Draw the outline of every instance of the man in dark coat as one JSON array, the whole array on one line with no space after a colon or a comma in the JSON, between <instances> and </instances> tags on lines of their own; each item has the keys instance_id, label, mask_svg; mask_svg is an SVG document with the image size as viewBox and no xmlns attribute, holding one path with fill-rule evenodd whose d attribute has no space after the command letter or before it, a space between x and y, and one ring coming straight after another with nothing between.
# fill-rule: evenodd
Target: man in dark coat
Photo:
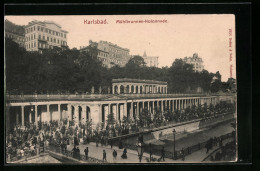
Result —
<instances>
[{"instance_id":1,"label":"man in dark coat","mask_svg":"<svg viewBox=\"0 0 260 171\"><path fill-rule=\"evenodd\" d=\"M85 159L88 160L88 153L89 151L87 146L85 150L84 149L85 155Z\"/></svg>"},{"instance_id":2,"label":"man in dark coat","mask_svg":"<svg viewBox=\"0 0 260 171\"><path fill-rule=\"evenodd\" d=\"M73 154L73 158L76 158L77 148L76 150L76 145L74 145L74 148L72 150Z\"/></svg>"},{"instance_id":3,"label":"man in dark coat","mask_svg":"<svg viewBox=\"0 0 260 171\"><path fill-rule=\"evenodd\" d=\"M161 152L161 160L165 161L165 152L164 147L162 147Z\"/></svg>"},{"instance_id":4,"label":"man in dark coat","mask_svg":"<svg viewBox=\"0 0 260 171\"><path fill-rule=\"evenodd\" d=\"M106 161L107 161L106 156L106 152L107 151L103 150L103 162Z\"/></svg>"},{"instance_id":5,"label":"man in dark coat","mask_svg":"<svg viewBox=\"0 0 260 171\"><path fill-rule=\"evenodd\" d=\"M116 160L117 154L116 150L114 150L113 153L113 160Z\"/></svg>"}]
</instances>

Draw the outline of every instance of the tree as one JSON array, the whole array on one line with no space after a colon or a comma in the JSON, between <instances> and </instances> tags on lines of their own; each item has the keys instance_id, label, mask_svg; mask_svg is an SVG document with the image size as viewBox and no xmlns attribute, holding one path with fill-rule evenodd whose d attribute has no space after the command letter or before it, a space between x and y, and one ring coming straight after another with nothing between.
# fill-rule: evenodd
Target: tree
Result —
<instances>
[{"instance_id":1,"label":"tree","mask_svg":"<svg viewBox=\"0 0 260 171\"><path fill-rule=\"evenodd\" d=\"M114 125L116 122L115 118L113 113L109 114L107 116L107 124L110 125Z\"/></svg>"}]
</instances>

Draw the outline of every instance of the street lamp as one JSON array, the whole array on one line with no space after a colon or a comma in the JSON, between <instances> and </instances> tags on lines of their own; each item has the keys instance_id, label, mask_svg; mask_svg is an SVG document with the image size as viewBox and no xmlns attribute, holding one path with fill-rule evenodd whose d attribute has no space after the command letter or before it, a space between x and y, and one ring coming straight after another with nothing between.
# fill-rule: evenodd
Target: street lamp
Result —
<instances>
[{"instance_id":1,"label":"street lamp","mask_svg":"<svg viewBox=\"0 0 260 171\"><path fill-rule=\"evenodd\" d=\"M176 159L175 150L175 137L176 131L177 130L173 129L173 133L174 141L174 146L173 153L174 159Z\"/></svg>"},{"instance_id":2,"label":"street lamp","mask_svg":"<svg viewBox=\"0 0 260 171\"><path fill-rule=\"evenodd\" d=\"M141 162L144 149L143 150L143 146L141 142L139 142L137 148L137 150L140 163Z\"/></svg>"},{"instance_id":3,"label":"street lamp","mask_svg":"<svg viewBox=\"0 0 260 171\"><path fill-rule=\"evenodd\" d=\"M151 147L151 143L149 143L150 155L150 163L151 161L152 156Z\"/></svg>"}]
</instances>

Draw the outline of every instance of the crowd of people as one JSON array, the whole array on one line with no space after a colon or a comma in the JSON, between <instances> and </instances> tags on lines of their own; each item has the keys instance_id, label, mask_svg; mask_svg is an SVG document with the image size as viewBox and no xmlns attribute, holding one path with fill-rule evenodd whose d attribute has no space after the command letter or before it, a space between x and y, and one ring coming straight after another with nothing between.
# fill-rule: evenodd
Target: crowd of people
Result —
<instances>
[{"instance_id":1,"label":"crowd of people","mask_svg":"<svg viewBox=\"0 0 260 171\"><path fill-rule=\"evenodd\" d=\"M6 142L6 153L9 158L14 160L30 155L34 155L38 153L44 149L44 145L49 144L53 146L60 147L62 151L66 151L67 145L73 144L74 145L79 145L80 142L84 144L88 144L91 142L96 142L96 146L100 145L102 146L110 144L111 148L115 142L112 140L108 140L115 137L128 134L136 130L138 126L136 122L117 122L113 125L101 123L97 125L95 129L92 129L92 125L91 120L86 122L86 124L81 123L77 126L75 126L73 121L68 122L66 119L62 121L38 122L38 127L32 124L26 123L24 128L21 127L21 125L16 125L7 133ZM210 112L214 114L218 114L232 111L235 108L230 104L221 104L218 106L208 108L209 111L207 115L212 115ZM191 114L193 110L187 110L186 113L182 113L179 117L184 119L195 114ZM124 145L120 139L117 145L118 145L121 150ZM212 143L207 144L209 150ZM185 121L181 119L178 120L177 121ZM176 114L172 116L179 116ZM196 111L200 111L197 108ZM192 119L195 117L191 117Z\"/></svg>"}]
</instances>

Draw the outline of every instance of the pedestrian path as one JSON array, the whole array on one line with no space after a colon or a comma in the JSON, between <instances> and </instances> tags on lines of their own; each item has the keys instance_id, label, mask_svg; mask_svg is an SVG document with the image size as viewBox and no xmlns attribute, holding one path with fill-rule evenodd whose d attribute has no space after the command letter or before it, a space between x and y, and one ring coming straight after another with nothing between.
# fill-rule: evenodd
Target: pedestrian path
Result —
<instances>
[{"instance_id":1,"label":"pedestrian path","mask_svg":"<svg viewBox=\"0 0 260 171\"><path fill-rule=\"evenodd\" d=\"M183 162L182 159L175 160L178 162L182 162L186 163L184 162L191 163L201 163L210 153L219 148L218 144L217 146L213 146L211 150L210 149L207 154L206 151L207 151L206 148L202 148L202 149L195 152L189 155L185 156L185 160ZM222 140L223 146L225 146L225 144L232 141L234 139L230 138L228 139L227 139L223 141Z\"/></svg>"},{"instance_id":2,"label":"pedestrian path","mask_svg":"<svg viewBox=\"0 0 260 171\"><path fill-rule=\"evenodd\" d=\"M91 143L86 145L81 144L78 146L82 155L84 155L84 150L87 146L89 150L88 156L94 158L101 160L103 160L103 150L107 151L106 152L107 160L108 163L139 163L139 160L137 151L129 149L127 149L127 159L122 159L121 156L123 154L123 150L125 149L120 149L116 146L112 146L114 147L111 150L111 146L101 146L99 145L97 148L95 143ZM144 158L148 157L149 159L150 155L148 153L144 153L143 156L142 163L147 163L146 159ZM113 160L113 155L112 157L113 150L116 150L117 152L117 156L116 160ZM175 160L165 158L165 162L173 163L174 161ZM73 147L73 145L69 145L67 148L67 150L71 151ZM157 159L161 157L153 155L153 157L157 158Z\"/></svg>"},{"instance_id":3,"label":"pedestrian path","mask_svg":"<svg viewBox=\"0 0 260 171\"><path fill-rule=\"evenodd\" d=\"M116 146L113 146L112 150L110 146L100 146L100 143L98 147L97 148L95 143L91 143L85 145L81 144L78 146L82 155L86 155L84 154L84 150L87 146L89 150L88 156L93 158L100 159L98 160L103 160L103 150L107 151L106 152L107 160L108 163L139 163L138 152L134 150L128 149L127 150L127 159L122 159L121 156L123 152L124 149L120 149ZM183 162L182 159L172 160L174 159L165 158L165 161L161 161L160 163L200 163L205 158L213 151L220 147L218 146L213 146L213 147L207 154L206 152L206 148L203 148L189 155L185 156L185 160ZM145 153L144 152L143 157L141 163L147 163L147 160L144 158L149 158L151 154ZM116 160L113 160L113 150L117 150L117 156ZM223 146L227 143L231 141L232 141L232 139L228 139L223 141ZM73 147L73 145L68 145L67 150L71 151ZM152 155L152 157L159 159L160 157L161 156ZM154 162L157 163L159 162Z\"/></svg>"}]
</instances>

